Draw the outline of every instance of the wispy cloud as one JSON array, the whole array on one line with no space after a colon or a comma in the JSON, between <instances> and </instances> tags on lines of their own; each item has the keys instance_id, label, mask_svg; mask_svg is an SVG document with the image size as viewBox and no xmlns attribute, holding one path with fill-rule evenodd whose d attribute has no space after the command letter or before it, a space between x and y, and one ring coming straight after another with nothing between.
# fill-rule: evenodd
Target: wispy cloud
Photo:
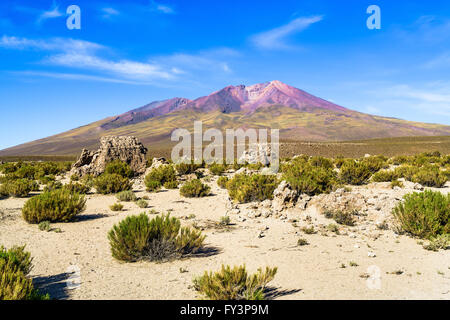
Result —
<instances>
[{"instance_id":1,"label":"wispy cloud","mask_svg":"<svg viewBox=\"0 0 450 320\"><path fill-rule=\"evenodd\" d=\"M291 47L287 42L289 37L306 29L313 24L319 22L323 20L323 16L313 16L311 17L301 17L291 21L287 24L255 35L251 37L252 43L259 48L264 49L272 50L287 49Z\"/></svg>"},{"instance_id":2,"label":"wispy cloud","mask_svg":"<svg viewBox=\"0 0 450 320\"><path fill-rule=\"evenodd\" d=\"M39 16L37 20L37 23L40 24L46 20L63 16L63 14L64 13L60 12L59 7L56 3L54 1L52 7L48 10L42 12Z\"/></svg>"},{"instance_id":3,"label":"wispy cloud","mask_svg":"<svg viewBox=\"0 0 450 320\"><path fill-rule=\"evenodd\" d=\"M102 18L107 19L109 19L113 17L113 16L117 16L120 15L120 12L117 10L113 8L109 7L104 7L106 8L101 8L102 16Z\"/></svg>"},{"instance_id":4,"label":"wispy cloud","mask_svg":"<svg viewBox=\"0 0 450 320\"><path fill-rule=\"evenodd\" d=\"M426 62L423 66L423 67L427 69L440 68L450 67L450 52L446 52Z\"/></svg>"},{"instance_id":5,"label":"wispy cloud","mask_svg":"<svg viewBox=\"0 0 450 320\"><path fill-rule=\"evenodd\" d=\"M175 14L175 10L170 6L163 4L157 3L156 1L152 0L150 2L150 4L151 10L159 12L165 14Z\"/></svg>"}]
</instances>

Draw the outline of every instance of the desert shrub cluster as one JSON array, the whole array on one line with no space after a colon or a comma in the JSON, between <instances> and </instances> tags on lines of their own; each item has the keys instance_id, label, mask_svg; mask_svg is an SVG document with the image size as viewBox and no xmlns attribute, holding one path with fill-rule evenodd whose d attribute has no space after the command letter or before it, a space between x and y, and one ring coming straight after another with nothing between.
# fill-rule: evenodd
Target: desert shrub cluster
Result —
<instances>
[{"instance_id":1,"label":"desert shrub cluster","mask_svg":"<svg viewBox=\"0 0 450 320\"><path fill-rule=\"evenodd\" d=\"M16 246L11 248L8 250L2 246L0 248L0 300L49 300L49 295L42 295L39 291L34 288L32 281L28 276L32 268L32 259L30 253L25 251L25 247L20 247Z\"/></svg>"},{"instance_id":2,"label":"desert shrub cluster","mask_svg":"<svg viewBox=\"0 0 450 320\"><path fill-rule=\"evenodd\" d=\"M197 197L195 198L208 196L210 193L210 187L205 184L202 183L200 179L192 179L194 180L187 181L180 189L180 193L182 196L191 198L195 197Z\"/></svg>"},{"instance_id":3,"label":"desert shrub cluster","mask_svg":"<svg viewBox=\"0 0 450 320\"><path fill-rule=\"evenodd\" d=\"M399 203L393 210L393 215L395 216L403 230L417 237L430 239L439 235L450 233L450 194L444 196L442 193L427 190L422 193L413 193L405 195L402 202Z\"/></svg>"},{"instance_id":4,"label":"desert shrub cluster","mask_svg":"<svg viewBox=\"0 0 450 320\"><path fill-rule=\"evenodd\" d=\"M149 174L145 177L144 182L148 191L151 192L159 190L163 186L168 189L173 189L177 188L178 184L176 177L176 172L172 165L163 165L159 167L152 169Z\"/></svg>"},{"instance_id":5,"label":"desert shrub cluster","mask_svg":"<svg viewBox=\"0 0 450 320\"><path fill-rule=\"evenodd\" d=\"M367 183L372 174L372 171L368 164L365 162L353 160L346 160L342 165L340 169L339 176L340 181L347 184L356 185L361 185Z\"/></svg>"},{"instance_id":6,"label":"desert shrub cluster","mask_svg":"<svg viewBox=\"0 0 450 320\"><path fill-rule=\"evenodd\" d=\"M209 165L208 168L212 175L220 176L224 173L226 169L226 165L222 164L217 164L216 163Z\"/></svg>"},{"instance_id":7,"label":"desert shrub cluster","mask_svg":"<svg viewBox=\"0 0 450 320\"><path fill-rule=\"evenodd\" d=\"M203 276L198 277L193 280L195 290L204 297L211 300L264 300L266 288L268 283L273 280L277 272L277 268L266 267L265 269L259 268L255 274L248 274L245 265L232 267L222 265L222 269L217 272L205 272Z\"/></svg>"},{"instance_id":8,"label":"desert shrub cluster","mask_svg":"<svg viewBox=\"0 0 450 320\"><path fill-rule=\"evenodd\" d=\"M105 173L108 174L116 174L120 175L124 177L130 178L134 176L134 173L128 164L122 161L118 160L114 160L114 161L108 163L105 168Z\"/></svg>"},{"instance_id":9,"label":"desert shrub cluster","mask_svg":"<svg viewBox=\"0 0 450 320\"><path fill-rule=\"evenodd\" d=\"M205 163L197 164L193 162L189 163L183 163L183 162L175 165L175 168L178 174L183 175L194 173L197 170L204 167L205 165Z\"/></svg>"},{"instance_id":10,"label":"desert shrub cluster","mask_svg":"<svg viewBox=\"0 0 450 320\"><path fill-rule=\"evenodd\" d=\"M45 192L29 199L22 208L22 215L25 221L29 223L37 224L43 221L56 222L69 222L77 215L85 209L86 200L84 196L77 193L73 193L65 189L57 189L57 190Z\"/></svg>"},{"instance_id":11,"label":"desert shrub cluster","mask_svg":"<svg viewBox=\"0 0 450 320\"><path fill-rule=\"evenodd\" d=\"M135 194L132 190L128 190L126 191L122 191L116 194L116 198L120 201L129 202L138 200Z\"/></svg>"},{"instance_id":12,"label":"desert shrub cluster","mask_svg":"<svg viewBox=\"0 0 450 320\"><path fill-rule=\"evenodd\" d=\"M199 231L186 227L182 227L179 220L168 215L157 216L152 219L145 213L135 216L129 216L113 227L108 236L111 248L112 256L120 261L133 262L141 260L158 261L163 261L197 252L202 248L205 237Z\"/></svg>"},{"instance_id":13,"label":"desert shrub cluster","mask_svg":"<svg viewBox=\"0 0 450 320\"><path fill-rule=\"evenodd\" d=\"M226 186L229 180L229 178L224 176L222 176L218 178L217 183L220 188L225 189L226 189Z\"/></svg>"},{"instance_id":14,"label":"desert shrub cluster","mask_svg":"<svg viewBox=\"0 0 450 320\"><path fill-rule=\"evenodd\" d=\"M274 191L278 185L278 181L276 176L270 175L263 175L259 174L251 175L241 174L237 174L231 179L227 183L226 185L230 198L240 203L244 203L254 201L263 201L267 199L272 199Z\"/></svg>"},{"instance_id":15,"label":"desert shrub cluster","mask_svg":"<svg viewBox=\"0 0 450 320\"><path fill-rule=\"evenodd\" d=\"M98 193L102 194L106 194L117 193L122 191L131 190L132 186L131 182L130 182L129 178L120 175L115 173L105 173L95 178L93 183Z\"/></svg>"},{"instance_id":16,"label":"desert shrub cluster","mask_svg":"<svg viewBox=\"0 0 450 320\"><path fill-rule=\"evenodd\" d=\"M8 181L1 185L0 186L0 194L5 196L18 197L27 197L31 191L35 191L39 190L39 185L35 181L23 178L20 179Z\"/></svg>"}]
</instances>

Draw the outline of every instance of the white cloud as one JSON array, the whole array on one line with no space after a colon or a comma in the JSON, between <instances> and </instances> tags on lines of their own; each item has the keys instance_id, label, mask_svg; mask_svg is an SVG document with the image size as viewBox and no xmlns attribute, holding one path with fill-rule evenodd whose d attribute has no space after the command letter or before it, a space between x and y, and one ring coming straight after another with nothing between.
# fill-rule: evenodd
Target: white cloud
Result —
<instances>
[{"instance_id":1,"label":"white cloud","mask_svg":"<svg viewBox=\"0 0 450 320\"><path fill-rule=\"evenodd\" d=\"M54 1L52 8L46 11L43 11L39 16L37 20L38 25L39 24L48 19L57 18L63 16L63 13L59 11L59 7L57 6L55 2Z\"/></svg>"},{"instance_id":2,"label":"white cloud","mask_svg":"<svg viewBox=\"0 0 450 320\"><path fill-rule=\"evenodd\" d=\"M102 17L106 19L108 19L114 16L116 16L120 14L121 13L117 10L113 8L109 7L104 7L106 8L102 8L101 11L103 13Z\"/></svg>"},{"instance_id":3,"label":"white cloud","mask_svg":"<svg viewBox=\"0 0 450 320\"><path fill-rule=\"evenodd\" d=\"M314 16L310 17L301 17L294 20L285 25L255 35L250 38L253 44L262 49L268 49L272 50L281 49L286 49L291 47L287 42L287 38L292 35L296 33L300 32L306 29L313 24L319 22L323 20L323 16Z\"/></svg>"},{"instance_id":4,"label":"white cloud","mask_svg":"<svg viewBox=\"0 0 450 320\"><path fill-rule=\"evenodd\" d=\"M168 14L175 14L175 10L171 7L167 5L158 3L155 1L153 0L150 2L151 10L157 11L161 13Z\"/></svg>"},{"instance_id":5,"label":"white cloud","mask_svg":"<svg viewBox=\"0 0 450 320\"><path fill-rule=\"evenodd\" d=\"M29 49L47 51L63 51L70 52L68 51L84 52L93 51L106 48L99 44L87 41L71 39L55 38L48 40L36 40L3 35L0 41L0 47L19 50L25 50Z\"/></svg>"}]
</instances>

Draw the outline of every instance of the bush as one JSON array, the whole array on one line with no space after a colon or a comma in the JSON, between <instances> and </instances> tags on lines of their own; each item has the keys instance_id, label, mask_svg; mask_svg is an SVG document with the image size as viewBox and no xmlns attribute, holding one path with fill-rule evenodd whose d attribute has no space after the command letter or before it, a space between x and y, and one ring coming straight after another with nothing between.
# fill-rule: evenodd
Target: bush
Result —
<instances>
[{"instance_id":1,"label":"bush","mask_svg":"<svg viewBox=\"0 0 450 320\"><path fill-rule=\"evenodd\" d=\"M342 182L353 185L361 185L367 183L369 178L372 174L372 172L368 165L364 162L357 162L353 160L348 161L344 162L340 169L339 177Z\"/></svg>"},{"instance_id":2,"label":"bush","mask_svg":"<svg viewBox=\"0 0 450 320\"><path fill-rule=\"evenodd\" d=\"M229 178L224 176L222 176L218 178L217 183L220 188L225 189L227 184L229 180Z\"/></svg>"},{"instance_id":3,"label":"bush","mask_svg":"<svg viewBox=\"0 0 450 320\"><path fill-rule=\"evenodd\" d=\"M387 160L388 159L383 156L370 156L372 157L363 158L361 162L365 164L371 173L373 174L377 172L383 168L387 168Z\"/></svg>"},{"instance_id":4,"label":"bush","mask_svg":"<svg viewBox=\"0 0 450 320\"><path fill-rule=\"evenodd\" d=\"M335 173L331 168L321 167L316 167L304 162L296 161L289 164L284 167L283 179L287 181L291 186L294 189L301 193L307 194L312 196L323 193L329 193L332 189L335 182Z\"/></svg>"},{"instance_id":5,"label":"bush","mask_svg":"<svg viewBox=\"0 0 450 320\"><path fill-rule=\"evenodd\" d=\"M211 300L264 300L266 287L269 282L273 280L277 272L277 268L271 268L267 267L264 271L260 267L256 274L250 275L248 274L245 266L236 266L232 268L229 266L222 266L222 268L219 272L211 273L205 272L203 276L198 277L193 280L194 285L194 289L207 298Z\"/></svg>"},{"instance_id":6,"label":"bush","mask_svg":"<svg viewBox=\"0 0 450 320\"><path fill-rule=\"evenodd\" d=\"M220 220L219 224L223 226L226 226L230 224L231 220L229 216L225 215L226 216L222 216L220 219Z\"/></svg>"},{"instance_id":7,"label":"bush","mask_svg":"<svg viewBox=\"0 0 450 320\"><path fill-rule=\"evenodd\" d=\"M403 178L409 181L412 181L415 174L418 172L419 168L414 166L408 165L403 165L399 167L398 167L394 170L395 174L398 178Z\"/></svg>"},{"instance_id":8,"label":"bush","mask_svg":"<svg viewBox=\"0 0 450 320\"><path fill-rule=\"evenodd\" d=\"M74 183L72 182L68 184L63 186L63 189L70 191L72 193L86 194L90 191L90 187L80 183Z\"/></svg>"},{"instance_id":9,"label":"bush","mask_svg":"<svg viewBox=\"0 0 450 320\"><path fill-rule=\"evenodd\" d=\"M162 165L161 167L155 168L145 177L144 182L147 188L147 191L152 192L158 190L165 184L169 187L173 187L176 182L176 174L173 166L169 165Z\"/></svg>"},{"instance_id":10,"label":"bush","mask_svg":"<svg viewBox=\"0 0 450 320\"><path fill-rule=\"evenodd\" d=\"M372 176L371 180L374 182L390 182L398 179L398 175L395 171L389 170L382 170L377 172Z\"/></svg>"},{"instance_id":11,"label":"bush","mask_svg":"<svg viewBox=\"0 0 450 320\"><path fill-rule=\"evenodd\" d=\"M389 164L390 163L394 165L398 165L405 164L408 162L409 158L406 156L395 156L389 160Z\"/></svg>"},{"instance_id":12,"label":"bush","mask_svg":"<svg viewBox=\"0 0 450 320\"><path fill-rule=\"evenodd\" d=\"M31 191L36 191L36 183L33 181L26 179L17 179L19 180L9 181L0 186L0 193L6 195L6 196L19 197L27 197Z\"/></svg>"},{"instance_id":13,"label":"bush","mask_svg":"<svg viewBox=\"0 0 450 320\"><path fill-rule=\"evenodd\" d=\"M14 247L7 251L4 247L0 247L0 300L49 300L49 295L41 295L34 287L31 279L26 277L31 270L32 266L31 262L32 260L29 253L24 251L24 247Z\"/></svg>"},{"instance_id":14,"label":"bush","mask_svg":"<svg viewBox=\"0 0 450 320\"><path fill-rule=\"evenodd\" d=\"M131 190L132 186L128 178L122 176L118 174L102 174L94 180L94 185L98 193L105 194L117 193L122 191Z\"/></svg>"},{"instance_id":15,"label":"bush","mask_svg":"<svg viewBox=\"0 0 450 320\"><path fill-rule=\"evenodd\" d=\"M309 163L310 164L314 167L321 167L327 169L333 169L334 167L332 160L319 156L314 156L310 158Z\"/></svg>"},{"instance_id":16,"label":"bush","mask_svg":"<svg viewBox=\"0 0 450 320\"><path fill-rule=\"evenodd\" d=\"M339 224L349 226L354 226L355 222L354 218L353 217L356 212L354 211L338 211L333 214L333 219Z\"/></svg>"},{"instance_id":17,"label":"bush","mask_svg":"<svg viewBox=\"0 0 450 320\"><path fill-rule=\"evenodd\" d=\"M424 249L428 250L433 251L445 250L450 249L450 234L442 234L430 239L430 240L429 244L423 245Z\"/></svg>"},{"instance_id":18,"label":"bush","mask_svg":"<svg viewBox=\"0 0 450 320\"><path fill-rule=\"evenodd\" d=\"M444 186L447 181L447 176L441 171L439 167L435 166L426 166L421 168L416 172L412 178L412 181L428 187L435 187L440 188Z\"/></svg>"},{"instance_id":19,"label":"bush","mask_svg":"<svg viewBox=\"0 0 450 320\"><path fill-rule=\"evenodd\" d=\"M106 165L105 172L107 174L117 174L123 177L125 177L130 178L134 176L134 173L128 164L119 160L114 160Z\"/></svg>"},{"instance_id":20,"label":"bush","mask_svg":"<svg viewBox=\"0 0 450 320\"><path fill-rule=\"evenodd\" d=\"M133 191L129 190L127 191L123 191L116 194L116 198L120 201L130 202L131 201L135 201L137 200L136 196Z\"/></svg>"},{"instance_id":21,"label":"bush","mask_svg":"<svg viewBox=\"0 0 450 320\"><path fill-rule=\"evenodd\" d=\"M124 206L123 205L119 203L116 203L112 205L109 207L112 211L122 211Z\"/></svg>"},{"instance_id":22,"label":"bush","mask_svg":"<svg viewBox=\"0 0 450 320\"><path fill-rule=\"evenodd\" d=\"M226 166L222 164L214 164L216 163L209 165L209 170L213 175L220 176L224 173Z\"/></svg>"},{"instance_id":23,"label":"bush","mask_svg":"<svg viewBox=\"0 0 450 320\"><path fill-rule=\"evenodd\" d=\"M50 181L44 188L44 192L47 192L56 190L61 189L63 188L63 184L59 181Z\"/></svg>"},{"instance_id":24,"label":"bush","mask_svg":"<svg viewBox=\"0 0 450 320\"><path fill-rule=\"evenodd\" d=\"M201 168L202 166L201 164L187 163L180 163L175 165L175 168L178 173L178 174L183 175L194 173L197 169Z\"/></svg>"},{"instance_id":25,"label":"bush","mask_svg":"<svg viewBox=\"0 0 450 320\"><path fill-rule=\"evenodd\" d=\"M236 174L227 184L227 189L231 198L236 201L243 203L254 201L263 201L267 199L273 199L273 193L278 185L278 181L276 177L277 176L256 174L257 175Z\"/></svg>"},{"instance_id":26,"label":"bush","mask_svg":"<svg viewBox=\"0 0 450 320\"><path fill-rule=\"evenodd\" d=\"M193 179L193 180L186 182L180 189L180 194L185 197L204 197L209 195L210 193L210 187L202 183L201 180L197 179Z\"/></svg>"},{"instance_id":27,"label":"bush","mask_svg":"<svg viewBox=\"0 0 450 320\"><path fill-rule=\"evenodd\" d=\"M22 217L29 223L33 223L37 224L43 221L56 222L66 222L70 221L78 214L84 211L86 202L84 195L76 194L64 189L58 189L60 190L49 191L33 197L27 201L22 209Z\"/></svg>"},{"instance_id":28,"label":"bush","mask_svg":"<svg viewBox=\"0 0 450 320\"><path fill-rule=\"evenodd\" d=\"M56 181L54 180L56 179L54 175L46 175L44 176L39 178L39 182L42 184L46 184L45 185L52 181Z\"/></svg>"},{"instance_id":29,"label":"bush","mask_svg":"<svg viewBox=\"0 0 450 320\"><path fill-rule=\"evenodd\" d=\"M392 189L396 187L403 188L404 186L404 185L401 181L397 180L393 180L390 185Z\"/></svg>"},{"instance_id":30,"label":"bush","mask_svg":"<svg viewBox=\"0 0 450 320\"><path fill-rule=\"evenodd\" d=\"M422 238L430 238L442 234L446 234L450 233L450 194L445 196L439 192L429 191L425 191L422 193L414 193L405 195L403 202L401 202L393 209L393 213L399 222L403 230L415 236Z\"/></svg>"},{"instance_id":31,"label":"bush","mask_svg":"<svg viewBox=\"0 0 450 320\"><path fill-rule=\"evenodd\" d=\"M165 187L163 188L170 189L176 189L178 186L178 181L174 180L173 181L169 181L165 182L163 186Z\"/></svg>"},{"instance_id":32,"label":"bush","mask_svg":"<svg viewBox=\"0 0 450 320\"><path fill-rule=\"evenodd\" d=\"M201 235L201 232L193 230L187 227L182 227L179 220L168 215L158 216L150 220L147 214L143 213L137 216L129 216L113 227L108 236L111 246L112 256L118 260L129 262L140 261L138 260L161 261L196 252L202 248L205 237Z\"/></svg>"},{"instance_id":33,"label":"bush","mask_svg":"<svg viewBox=\"0 0 450 320\"><path fill-rule=\"evenodd\" d=\"M147 208L148 206L148 202L142 199L141 199L137 201L136 200L136 205L140 208Z\"/></svg>"}]
</instances>

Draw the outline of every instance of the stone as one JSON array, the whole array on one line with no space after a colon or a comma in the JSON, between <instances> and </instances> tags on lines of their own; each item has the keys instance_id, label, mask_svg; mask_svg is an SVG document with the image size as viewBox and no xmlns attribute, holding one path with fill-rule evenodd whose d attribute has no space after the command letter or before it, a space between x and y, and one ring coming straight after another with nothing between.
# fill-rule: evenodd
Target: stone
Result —
<instances>
[{"instance_id":1,"label":"stone","mask_svg":"<svg viewBox=\"0 0 450 320\"><path fill-rule=\"evenodd\" d=\"M115 160L119 160L127 163L136 174L143 174L146 170L146 155L148 150L136 137L128 136L105 136L100 139L100 148L96 151L90 151L83 149L79 158L73 165L70 174L73 175L83 176L89 174L97 176L104 172L107 164Z\"/></svg>"},{"instance_id":2,"label":"stone","mask_svg":"<svg viewBox=\"0 0 450 320\"><path fill-rule=\"evenodd\" d=\"M269 164L270 164L271 150L270 144L257 144L252 146L249 150L244 151L239 159L239 163L243 163L244 162L252 164L260 163L264 165L265 166Z\"/></svg>"},{"instance_id":3,"label":"stone","mask_svg":"<svg viewBox=\"0 0 450 320\"><path fill-rule=\"evenodd\" d=\"M298 192L291 187L289 183L284 180L279 184L279 186L273 191L272 209L277 212L283 211L288 208L293 208L299 196Z\"/></svg>"}]
</instances>

